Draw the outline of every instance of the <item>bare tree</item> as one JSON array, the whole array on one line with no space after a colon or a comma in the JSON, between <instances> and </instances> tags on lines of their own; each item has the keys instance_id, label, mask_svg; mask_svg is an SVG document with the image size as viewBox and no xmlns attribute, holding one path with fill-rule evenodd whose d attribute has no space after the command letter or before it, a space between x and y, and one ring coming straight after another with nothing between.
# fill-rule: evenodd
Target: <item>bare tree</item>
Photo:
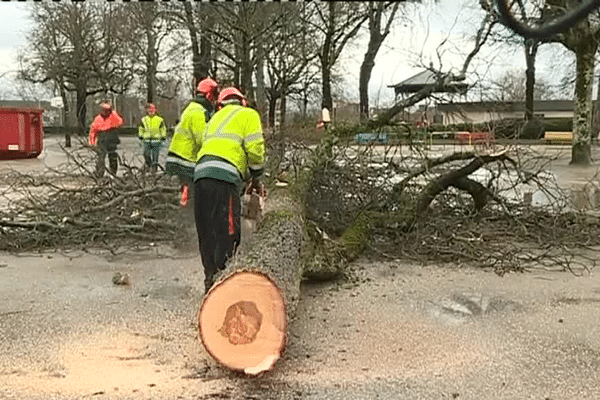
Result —
<instances>
[{"instance_id":1,"label":"bare tree","mask_svg":"<svg viewBox=\"0 0 600 400\"><path fill-rule=\"evenodd\" d=\"M359 108L361 121L369 118L369 106L368 87L372 71L375 65L375 59L382 44L390 32L391 26L399 6L399 2L389 2L369 2L367 6L369 33L369 40L366 53L365 54L360 68L359 91L360 104ZM384 14L389 9L389 14Z\"/></svg>"},{"instance_id":2,"label":"bare tree","mask_svg":"<svg viewBox=\"0 0 600 400\"><path fill-rule=\"evenodd\" d=\"M30 33L28 53L21 55L21 77L32 82L54 82L67 107L66 95L69 91L75 93L76 99L75 109L78 133L83 136L86 125L86 100L88 96L101 92L124 93L133 79L130 63L124 52L128 38L133 38L122 6L109 4L99 6L80 3L43 3L32 9L31 19L37 24L38 28ZM65 108L67 115L71 112L69 108Z\"/></svg>"},{"instance_id":3,"label":"bare tree","mask_svg":"<svg viewBox=\"0 0 600 400\"><path fill-rule=\"evenodd\" d=\"M126 7L130 22L133 27L135 40L128 41L128 48L125 52L130 59L134 74L139 85L145 93L146 102L154 102L161 97L172 98L177 90L180 81L173 76L172 72L179 69L180 65L174 65L170 60L183 57L183 53L187 48L188 41L182 46L175 29L181 26L183 17L180 9L176 9L172 6L161 3L137 3Z\"/></svg>"},{"instance_id":4,"label":"bare tree","mask_svg":"<svg viewBox=\"0 0 600 400\"><path fill-rule=\"evenodd\" d=\"M504 24L526 38L539 39L551 39L562 44L576 55L575 110L573 124L574 135L571 160L571 164L589 165L591 161L592 123L592 80L596 54L600 37L600 21L598 13L594 11L597 7L597 1L555 0L549 0L544 3L544 23L540 26L528 26L528 19L524 17L527 4L522 1L510 4L505 0L496 0L498 10Z\"/></svg>"},{"instance_id":5,"label":"bare tree","mask_svg":"<svg viewBox=\"0 0 600 400\"><path fill-rule=\"evenodd\" d=\"M225 68L221 75L221 80L239 87L245 93L251 104L256 105L255 85L253 81L258 65L264 62L258 60L270 51L264 48L266 40L279 26L277 10L282 6L278 4L250 3L220 3L215 5L215 17L213 26L210 30L214 38L215 48L215 54L213 58L218 66Z\"/></svg>"},{"instance_id":6,"label":"bare tree","mask_svg":"<svg viewBox=\"0 0 600 400\"><path fill-rule=\"evenodd\" d=\"M200 80L211 75L211 63L212 53L211 36L209 31L211 18L213 11L212 6L204 4L201 8L199 4L195 8L196 13L194 13L194 9L191 3L185 1L184 5L184 20L190 36L192 56L193 72L194 80L193 85L195 86Z\"/></svg>"},{"instance_id":7,"label":"bare tree","mask_svg":"<svg viewBox=\"0 0 600 400\"><path fill-rule=\"evenodd\" d=\"M318 53L321 66L322 92L322 107L327 107L330 111L333 107L333 99L331 87L332 70L347 43L356 36L363 23L368 19L368 14L364 12L364 4L356 2L332 2L320 3L321 2L312 4L316 9L316 15L313 25L320 34Z\"/></svg>"},{"instance_id":8,"label":"bare tree","mask_svg":"<svg viewBox=\"0 0 600 400\"><path fill-rule=\"evenodd\" d=\"M489 93L490 100L503 102L506 101L523 102L528 103L528 96L532 96L531 101L536 100L544 100L551 97L549 86L544 79L536 79L534 90L529 90L528 86L530 82L523 70L518 69L516 70L509 70L500 75L498 78L491 82Z\"/></svg>"},{"instance_id":9,"label":"bare tree","mask_svg":"<svg viewBox=\"0 0 600 400\"><path fill-rule=\"evenodd\" d=\"M268 116L269 126L273 128L275 120L275 107L277 100L280 100L280 113L283 125L286 112L286 98L307 72L309 67L316 58L315 48L316 48L310 26L307 22L307 5L288 4L286 8L281 8L278 20L280 21L279 28L266 38L265 47L270 50L265 54L266 66L269 84L266 89L269 105Z\"/></svg>"},{"instance_id":10,"label":"bare tree","mask_svg":"<svg viewBox=\"0 0 600 400\"><path fill-rule=\"evenodd\" d=\"M600 37L600 23L596 15L590 15L556 37L568 49L574 52L576 56L576 72L575 109L573 126L574 134L572 149L571 164L587 165L591 164L592 96L592 81L595 62L595 56L598 49L598 41ZM552 8L564 13L574 9L578 6L578 2L570 0L551 0L546 3Z\"/></svg>"}]
</instances>

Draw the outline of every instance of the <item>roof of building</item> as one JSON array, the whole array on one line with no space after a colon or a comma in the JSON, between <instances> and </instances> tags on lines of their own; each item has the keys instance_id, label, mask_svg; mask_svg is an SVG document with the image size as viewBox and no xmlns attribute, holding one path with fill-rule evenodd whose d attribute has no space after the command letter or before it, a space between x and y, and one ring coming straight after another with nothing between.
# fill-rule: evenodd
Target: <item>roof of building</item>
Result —
<instances>
[{"instance_id":1,"label":"roof of building","mask_svg":"<svg viewBox=\"0 0 600 400\"><path fill-rule=\"evenodd\" d=\"M400 93L415 93L428 85L434 84L436 81L436 76L437 72L431 68L423 71L405 80L394 85L389 85L388 87L394 88L396 95ZM439 90L435 92L444 92L448 93L465 92L468 87L468 84L463 82L453 82L445 86L444 90Z\"/></svg>"}]
</instances>

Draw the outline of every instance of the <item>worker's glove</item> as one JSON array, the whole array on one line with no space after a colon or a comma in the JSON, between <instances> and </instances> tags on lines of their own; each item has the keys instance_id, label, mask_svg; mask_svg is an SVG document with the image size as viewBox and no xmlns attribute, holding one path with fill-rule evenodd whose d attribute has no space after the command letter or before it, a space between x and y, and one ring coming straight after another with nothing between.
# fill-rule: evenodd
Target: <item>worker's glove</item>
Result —
<instances>
[{"instance_id":1,"label":"worker's glove","mask_svg":"<svg viewBox=\"0 0 600 400\"><path fill-rule=\"evenodd\" d=\"M252 179L247 189L246 194L252 194L254 190L260 197L266 197L266 190L264 185L257 179Z\"/></svg>"}]
</instances>

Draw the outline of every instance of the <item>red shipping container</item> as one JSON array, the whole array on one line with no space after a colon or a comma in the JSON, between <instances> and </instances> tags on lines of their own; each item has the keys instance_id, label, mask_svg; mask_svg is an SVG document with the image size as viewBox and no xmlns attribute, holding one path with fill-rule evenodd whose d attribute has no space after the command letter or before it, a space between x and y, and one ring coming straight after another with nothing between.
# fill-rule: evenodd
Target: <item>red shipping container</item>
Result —
<instances>
[{"instance_id":1,"label":"red shipping container","mask_svg":"<svg viewBox=\"0 0 600 400\"><path fill-rule=\"evenodd\" d=\"M43 130L42 115L44 110L40 109L18 108L0 108L0 159L35 158L41 153L43 146Z\"/></svg>"}]
</instances>

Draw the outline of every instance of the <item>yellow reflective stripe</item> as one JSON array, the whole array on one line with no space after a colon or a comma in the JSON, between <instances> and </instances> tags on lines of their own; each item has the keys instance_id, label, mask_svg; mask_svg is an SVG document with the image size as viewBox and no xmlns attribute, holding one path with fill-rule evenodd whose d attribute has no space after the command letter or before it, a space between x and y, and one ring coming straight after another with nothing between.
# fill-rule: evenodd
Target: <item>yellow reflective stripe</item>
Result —
<instances>
[{"instance_id":1,"label":"yellow reflective stripe","mask_svg":"<svg viewBox=\"0 0 600 400\"><path fill-rule=\"evenodd\" d=\"M150 129L147 124L148 122L148 118L146 117L144 117L142 121L142 122L144 126L145 131L148 132Z\"/></svg>"},{"instance_id":2,"label":"yellow reflective stripe","mask_svg":"<svg viewBox=\"0 0 600 400\"><path fill-rule=\"evenodd\" d=\"M244 143L246 143L262 139L262 133L258 132L250 135L248 135L243 139Z\"/></svg>"},{"instance_id":3,"label":"yellow reflective stripe","mask_svg":"<svg viewBox=\"0 0 600 400\"><path fill-rule=\"evenodd\" d=\"M243 109L243 108L240 107L227 116L225 119L219 126L214 133L210 134L211 133L207 133L205 137L205 141L216 135L221 134L226 124L229 123L233 116Z\"/></svg>"},{"instance_id":4,"label":"yellow reflective stripe","mask_svg":"<svg viewBox=\"0 0 600 400\"><path fill-rule=\"evenodd\" d=\"M238 174L240 173L236 167L231 164L227 162L216 160L212 160L210 161L202 162L196 165L195 169L196 171L200 170L204 168L212 167L216 167L222 169Z\"/></svg>"},{"instance_id":5,"label":"yellow reflective stripe","mask_svg":"<svg viewBox=\"0 0 600 400\"><path fill-rule=\"evenodd\" d=\"M213 139L218 138L227 139L232 140L241 144L242 142L242 138L238 135L233 133L217 132L206 137L204 141L205 143Z\"/></svg>"},{"instance_id":6,"label":"yellow reflective stripe","mask_svg":"<svg viewBox=\"0 0 600 400\"><path fill-rule=\"evenodd\" d=\"M196 164L195 162L192 162L184 160L180 158L171 156L167 156L166 161L167 162L179 164L187 167L194 168L195 168Z\"/></svg>"}]
</instances>

